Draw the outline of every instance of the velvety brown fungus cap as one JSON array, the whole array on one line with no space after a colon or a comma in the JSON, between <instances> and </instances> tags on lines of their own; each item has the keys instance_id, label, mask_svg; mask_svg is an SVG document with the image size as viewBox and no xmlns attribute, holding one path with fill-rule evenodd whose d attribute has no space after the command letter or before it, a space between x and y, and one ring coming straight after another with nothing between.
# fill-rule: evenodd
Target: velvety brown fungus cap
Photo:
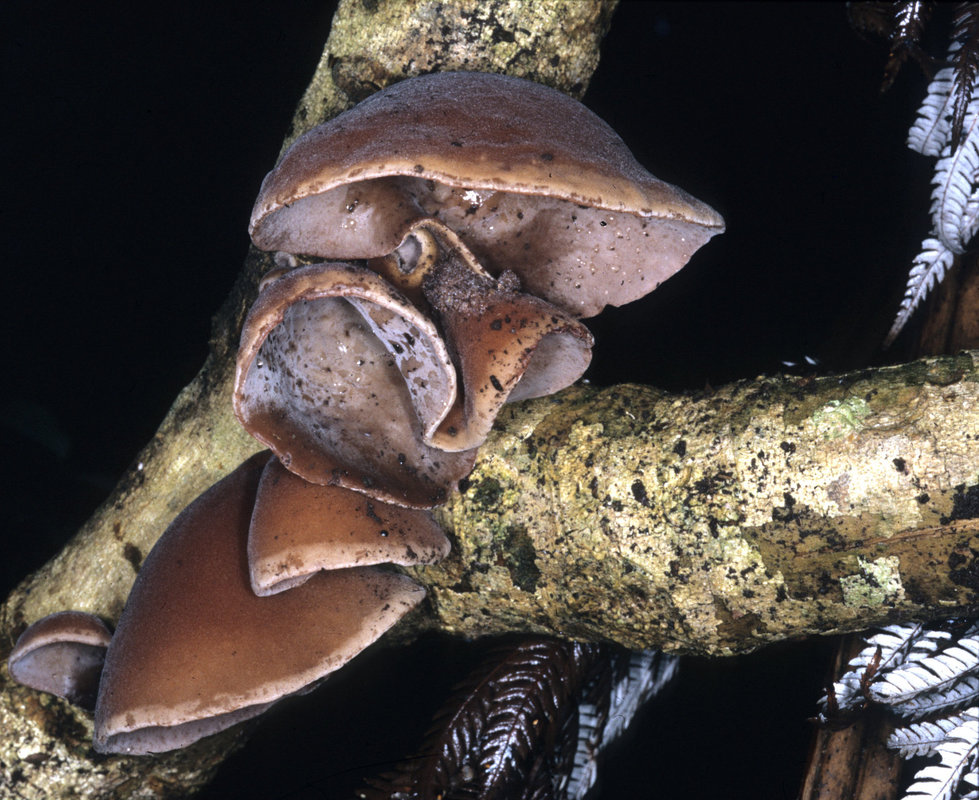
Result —
<instances>
[{"instance_id":1,"label":"velvety brown fungus cap","mask_svg":"<svg viewBox=\"0 0 979 800\"><path fill-rule=\"evenodd\" d=\"M95 715L95 746L100 752L147 753L176 749L259 713L281 697L301 691L347 662L381 635L424 596L424 590L405 577L369 567L316 574L300 587L269 597L257 597L251 590L246 560L246 542L257 486L269 454L263 451L199 497L177 517L145 560L109 648Z\"/></svg>"},{"instance_id":2,"label":"velvety brown fungus cap","mask_svg":"<svg viewBox=\"0 0 979 800\"><path fill-rule=\"evenodd\" d=\"M428 511L400 507L379 501L341 487L312 484L288 471L273 456L263 471L251 520L248 543L248 558L252 589L259 595L273 594L301 583L320 570L390 563L408 565L436 563L449 554L450 542Z\"/></svg>"}]
</instances>

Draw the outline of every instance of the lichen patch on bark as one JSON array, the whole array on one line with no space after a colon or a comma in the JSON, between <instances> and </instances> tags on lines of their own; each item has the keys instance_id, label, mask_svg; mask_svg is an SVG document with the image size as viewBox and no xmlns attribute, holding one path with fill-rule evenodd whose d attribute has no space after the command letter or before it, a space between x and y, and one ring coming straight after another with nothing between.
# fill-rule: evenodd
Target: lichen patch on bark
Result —
<instances>
[{"instance_id":1,"label":"lichen patch on bark","mask_svg":"<svg viewBox=\"0 0 979 800\"><path fill-rule=\"evenodd\" d=\"M978 527L961 521L952 528L954 509L979 508L979 473L979 386L973 361L959 357L818 380L772 377L679 397L644 387L574 388L555 398L524 404L506 411L462 491L438 515L459 544L447 564L418 571L430 587L442 626L470 635L517 629L614 640L630 647L652 647L711 654L741 652L781 638L840 631L944 609L967 609L977 602ZM514 572L513 531L519 531L522 553L533 553L533 582Z\"/></svg>"}]
</instances>

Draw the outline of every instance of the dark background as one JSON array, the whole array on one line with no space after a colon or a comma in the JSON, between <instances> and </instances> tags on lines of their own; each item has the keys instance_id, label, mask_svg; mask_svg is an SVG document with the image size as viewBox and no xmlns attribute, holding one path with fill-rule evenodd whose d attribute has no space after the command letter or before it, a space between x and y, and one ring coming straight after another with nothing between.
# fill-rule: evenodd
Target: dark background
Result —
<instances>
[{"instance_id":1,"label":"dark background","mask_svg":"<svg viewBox=\"0 0 979 800\"><path fill-rule=\"evenodd\" d=\"M0 570L3 591L47 560L99 504L204 360L210 321L246 255L249 210L327 38L331 2L174 6L154 15L141 6L10 0L0 8L3 169L0 216L3 267L0 437L5 455ZM898 304L911 260L928 231L930 161L906 149L905 136L928 82L912 64L886 95L879 92L886 49L852 32L842 4L621 4L585 102L616 128L649 170L718 208L729 227L654 295L589 322L599 339L589 379L603 385L632 380L681 391L787 370L782 362L814 357L826 372L902 358L901 344L886 355L876 350ZM722 663L689 659L677 686L638 726L633 742L605 770L603 797L795 797L810 732L805 718L814 712L833 642L822 640L776 647ZM367 656L310 697L286 702L260 729L249 750L229 762L208 797L335 798L413 743L444 688L476 654L466 643L429 640L400 655Z\"/></svg>"}]
</instances>

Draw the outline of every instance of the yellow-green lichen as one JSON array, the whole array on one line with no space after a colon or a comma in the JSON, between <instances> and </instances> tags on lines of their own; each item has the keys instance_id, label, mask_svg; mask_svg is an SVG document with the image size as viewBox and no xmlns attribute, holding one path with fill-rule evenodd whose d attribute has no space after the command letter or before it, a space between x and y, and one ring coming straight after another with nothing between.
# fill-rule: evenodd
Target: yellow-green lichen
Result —
<instances>
[{"instance_id":1,"label":"yellow-green lichen","mask_svg":"<svg viewBox=\"0 0 979 800\"><path fill-rule=\"evenodd\" d=\"M845 605L851 607L873 607L900 602L904 597L904 588L902 584L900 572L900 559L895 556L879 558L871 562L857 556L859 573L839 578Z\"/></svg>"},{"instance_id":2,"label":"yellow-green lichen","mask_svg":"<svg viewBox=\"0 0 979 800\"><path fill-rule=\"evenodd\" d=\"M837 439L863 429L863 420L872 413L867 401L857 397L849 397L843 400L830 400L813 414L812 421L818 431L825 440Z\"/></svg>"}]
</instances>

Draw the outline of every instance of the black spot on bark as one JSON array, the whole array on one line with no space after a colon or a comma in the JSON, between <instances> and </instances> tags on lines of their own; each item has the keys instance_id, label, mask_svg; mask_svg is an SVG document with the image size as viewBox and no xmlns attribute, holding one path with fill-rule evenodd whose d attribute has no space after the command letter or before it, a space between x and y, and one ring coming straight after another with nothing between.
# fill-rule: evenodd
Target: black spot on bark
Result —
<instances>
[{"instance_id":1,"label":"black spot on bark","mask_svg":"<svg viewBox=\"0 0 979 800\"><path fill-rule=\"evenodd\" d=\"M143 558L142 554L139 548L128 542L124 547L123 555L132 566L135 572L139 571Z\"/></svg>"},{"instance_id":2,"label":"black spot on bark","mask_svg":"<svg viewBox=\"0 0 979 800\"><path fill-rule=\"evenodd\" d=\"M529 593L534 593L541 574L536 564L536 551L532 539L523 528L513 528L508 531L505 545L507 553L505 559L513 584L522 590Z\"/></svg>"},{"instance_id":3,"label":"black spot on bark","mask_svg":"<svg viewBox=\"0 0 979 800\"><path fill-rule=\"evenodd\" d=\"M949 576L951 581L956 584L971 589L975 592L979 592L979 552L970 549L971 558L961 553L953 553L949 556L948 563L950 569Z\"/></svg>"},{"instance_id":4,"label":"black spot on bark","mask_svg":"<svg viewBox=\"0 0 979 800\"><path fill-rule=\"evenodd\" d=\"M966 487L963 483L955 487L955 495L953 498L953 507L951 516L951 520L972 519L979 518L979 485Z\"/></svg>"}]
</instances>

